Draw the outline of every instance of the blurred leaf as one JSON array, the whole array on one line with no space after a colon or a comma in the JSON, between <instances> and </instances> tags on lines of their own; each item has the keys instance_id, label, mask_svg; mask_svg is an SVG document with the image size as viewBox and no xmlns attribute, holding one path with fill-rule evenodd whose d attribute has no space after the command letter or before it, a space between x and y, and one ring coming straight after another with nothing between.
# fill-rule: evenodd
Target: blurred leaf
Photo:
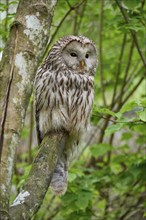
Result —
<instances>
[{"instance_id":1,"label":"blurred leaf","mask_svg":"<svg viewBox=\"0 0 146 220\"><path fill-rule=\"evenodd\" d=\"M134 8L140 5L140 0L123 0L124 4L130 9Z\"/></svg>"},{"instance_id":2,"label":"blurred leaf","mask_svg":"<svg viewBox=\"0 0 146 220\"><path fill-rule=\"evenodd\" d=\"M103 155L109 151L111 151L111 146L107 144L97 144L93 145L90 149L93 157L98 157Z\"/></svg>"},{"instance_id":3,"label":"blurred leaf","mask_svg":"<svg viewBox=\"0 0 146 220\"><path fill-rule=\"evenodd\" d=\"M88 191L80 191L79 195L78 193L77 201L75 203L79 209L84 209L82 210L86 209L90 201L92 201L92 193Z\"/></svg>"},{"instance_id":4,"label":"blurred leaf","mask_svg":"<svg viewBox=\"0 0 146 220\"><path fill-rule=\"evenodd\" d=\"M106 130L105 129L105 133L106 135L110 135L118 131L123 128L124 125L125 127L124 123L119 123L112 125L108 126Z\"/></svg>"},{"instance_id":5,"label":"blurred leaf","mask_svg":"<svg viewBox=\"0 0 146 220\"><path fill-rule=\"evenodd\" d=\"M75 180L77 176L76 174L69 172L68 179L69 182L71 182Z\"/></svg>"},{"instance_id":6,"label":"blurred leaf","mask_svg":"<svg viewBox=\"0 0 146 220\"><path fill-rule=\"evenodd\" d=\"M138 114L141 120L145 122L146 122L146 108L145 110L139 113Z\"/></svg>"},{"instance_id":7,"label":"blurred leaf","mask_svg":"<svg viewBox=\"0 0 146 220\"><path fill-rule=\"evenodd\" d=\"M97 112L101 113L102 114L107 114L112 116L116 116L116 114L112 111L106 108L97 108Z\"/></svg>"},{"instance_id":8,"label":"blurred leaf","mask_svg":"<svg viewBox=\"0 0 146 220\"><path fill-rule=\"evenodd\" d=\"M136 102L137 101L130 101L132 102L128 102L121 108L120 112L122 113L133 110L134 108L138 106Z\"/></svg>"},{"instance_id":9,"label":"blurred leaf","mask_svg":"<svg viewBox=\"0 0 146 220\"><path fill-rule=\"evenodd\" d=\"M130 132L126 132L122 134L122 140L130 140L128 139L132 138L132 133Z\"/></svg>"},{"instance_id":10,"label":"blurred leaf","mask_svg":"<svg viewBox=\"0 0 146 220\"><path fill-rule=\"evenodd\" d=\"M29 128L25 126L22 131L21 134L21 136L22 140L26 139L28 137L29 133Z\"/></svg>"},{"instance_id":11,"label":"blurred leaf","mask_svg":"<svg viewBox=\"0 0 146 220\"><path fill-rule=\"evenodd\" d=\"M116 163L112 163L110 166L112 173L117 174L121 172L122 170L122 166L120 164Z\"/></svg>"}]
</instances>

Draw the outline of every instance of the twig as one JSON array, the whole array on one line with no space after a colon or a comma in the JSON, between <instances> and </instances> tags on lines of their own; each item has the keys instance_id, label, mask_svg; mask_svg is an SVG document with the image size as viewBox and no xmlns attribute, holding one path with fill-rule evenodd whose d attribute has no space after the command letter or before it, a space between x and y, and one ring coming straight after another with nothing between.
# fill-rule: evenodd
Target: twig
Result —
<instances>
[{"instance_id":1,"label":"twig","mask_svg":"<svg viewBox=\"0 0 146 220\"><path fill-rule=\"evenodd\" d=\"M70 0L66 0L67 3L70 9L72 7L69 1Z\"/></svg>"},{"instance_id":2,"label":"twig","mask_svg":"<svg viewBox=\"0 0 146 220\"><path fill-rule=\"evenodd\" d=\"M132 79L131 78L132 72L131 74L127 80L125 84L127 85L124 87L123 93L127 92L130 87L131 83L130 85ZM118 111L119 109L122 105L121 103L121 106L115 106L119 99L120 95L121 94L118 94L114 101L113 105L113 109L111 110ZM140 73L143 69L144 68L142 65L142 68L141 66L135 75L133 75L133 79L134 78L140 75ZM142 76L142 78L144 77L146 76Z\"/></svg>"},{"instance_id":3,"label":"twig","mask_svg":"<svg viewBox=\"0 0 146 220\"><path fill-rule=\"evenodd\" d=\"M112 116L107 114L107 117L106 117L102 115L98 116L100 115L93 115L96 117L101 119L108 120L111 122L116 123L126 123L124 124L131 123L129 124L134 123L146 123L146 122L145 122L141 120L127 121L118 121L114 119L110 119L112 118ZM110 117L110 118L109 119L109 117Z\"/></svg>"},{"instance_id":4,"label":"twig","mask_svg":"<svg viewBox=\"0 0 146 220\"><path fill-rule=\"evenodd\" d=\"M137 202L133 205L129 206L128 208L123 215L118 218L120 220L126 219L124 218L129 214L131 210L137 208L141 203L145 201L145 195L146 197L145 192L143 196L143 193L139 198Z\"/></svg>"},{"instance_id":5,"label":"twig","mask_svg":"<svg viewBox=\"0 0 146 220\"><path fill-rule=\"evenodd\" d=\"M43 57L43 61L46 56L48 52L49 48L53 41L55 37L62 25L65 20L71 12L72 11L74 10L85 2L85 0L83 0L83 1L79 3L74 5L75 6L71 6L69 2L67 1L69 4L68 4L70 8L69 9L61 20L59 24L56 29L52 35L52 36L49 43L47 44Z\"/></svg>"},{"instance_id":6,"label":"twig","mask_svg":"<svg viewBox=\"0 0 146 220\"><path fill-rule=\"evenodd\" d=\"M87 0L84 1L86 2L84 2L82 10L80 16L80 20L78 24L78 32L79 32L82 21L84 14L86 8Z\"/></svg>"},{"instance_id":7,"label":"twig","mask_svg":"<svg viewBox=\"0 0 146 220\"><path fill-rule=\"evenodd\" d=\"M126 70L125 68L125 73L123 79L122 85L120 93L119 101L118 105L121 106L122 99L124 94L124 88L126 84L126 81L127 79L130 66L132 57L134 46L134 41L132 41L130 49L128 58L127 63Z\"/></svg>"},{"instance_id":8,"label":"twig","mask_svg":"<svg viewBox=\"0 0 146 220\"><path fill-rule=\"evenodd\" d=\"M105 90L104 83L103 68L103 62L102 47L102 38L103 22L103 12L104 4L104 0L101 0L100 3L100 7L99 22L99 56L98 54L99 58L99 69L100 77L101 89L103 100L104 106L106 106Z\"/></svg>"},{"instance_id":9,"label":"twig","mask_svg":"<svg viewBox=\"0 0 146 220\"><path fill-rule=\"evenodd\" d=\"M123 56L126 43L127 36L125 33L123 37L123 42L122 42L120 55L118 61L117 69L116 74L116 78L114 86L114 90L111 103L111 110L113 107L115 98L117 91L118 83L121 70L121 65Z\"/></svg>"},{"instance_id":10,"label":"twig","mask_svg":"<svg viewBox=\"0 0 146 220\"><path fill-rule=\"evenodd\" d=\"M73 34L76 35L77 35L77 28L78 30L77 25L78 21L77 23L78 18L78 14L76 9L75 12L73 25Z\"/></svg>"},{"instance_id":11,"label":"twig","mask_svg":"<svg viewBox=\"0 0 146 220\"><path fill-rule=\"evenodd\" d=\"M77 12L78 8L75 10L75 14L74 25L73 31L74 35L78 35L82 21L86 6L87 0L85 0L85 1L81 10L82 11L78 11ZM79 16L79 20L78 22L78 18ZM80 14L78 17L79 12Z\"/></svg>"},{"instance_id":12,"label":"twig","mask_svg":"<svg viewBox=\"0 0 146 220\"><path fill-rule=\"evenodd\" d=\"M139 59L135 64L134 66L133 64L133 67L130 72L128 77L125 83L125 87L130 85L133 79L134 79L139 76L139 74L144 67L143 68L143 64L139 69L140 70L137 70L139 66Z\"/></svg>"},{"instance_id":13,"label":"twig","mask_svg":"<svg viewBox=\"0 0 146 220\"><path fill-rule=\"evenodd\" d=\"M129 29L129 30L131 34L137 49L143 63L145 68L146 68L146 60L143 54L139 45L135 31L131 29ZM116 0L116 2L124 18L126 24L129 24L129 19L127 14L125 10L122 5L122 2L120 0Z\"/></svg>"},{"instance_id":14,"label":"twig","mask_svg":"<svg viewBox=\"0 0 146 220\"><path fill-rule=\"evenodd\" d=\"M126 101L127 101L136 90L145 78L145 76L146 72L145 71L143 78L142 76L138 82L129 93L122 102L121 104L124 105Z\"/></svg>"}]
</instances>

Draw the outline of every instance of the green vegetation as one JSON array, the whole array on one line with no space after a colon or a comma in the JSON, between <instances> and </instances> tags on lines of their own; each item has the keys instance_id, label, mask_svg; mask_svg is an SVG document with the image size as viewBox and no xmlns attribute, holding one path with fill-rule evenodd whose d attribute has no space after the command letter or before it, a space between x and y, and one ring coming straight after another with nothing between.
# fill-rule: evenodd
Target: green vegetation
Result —
<instances>
[{"instance_id":1,"label":"green vegetation","mask_svg":"<svg viewBox=\"0 0 146 220\"><path fill-rule=\"evenodd\" d=\"M82 147L82 152L79 160L70 168L68 192L62 197L54 197L49 190L39 211L33 220L69 220L73 219L80 220L87 220L91 219L96 220L142 220L146 219L146 131L146 59L144 56L146 48L145 41L146 7L145 0L79 0L58 0L54 15L51 32L51 39L46 48L46 53L56 40L65 35L84 35L90 38L96 43L98 51L99 64L95 79L95 101L91 119L91 123L93 127L92 135L90 131L85 135L89 137L86 142L86 147ZM34 137L33 126L30 126L29 120L32 119L32 97L31 99L25 125L22 134L22 141L18 150L17 161L13 180L12 195L11 200L13 200L23 183L30 169L30 164L38 149L36 147L32 149L34 142ZM2 19L1 24L2 28L0 33L4 44L8 36L10 25L14 17L14 13L9 13L8 9L15 1L8 1L9 4L1 3L1 11L6 12L6 18Z\"/></svg>"}]
</instances>

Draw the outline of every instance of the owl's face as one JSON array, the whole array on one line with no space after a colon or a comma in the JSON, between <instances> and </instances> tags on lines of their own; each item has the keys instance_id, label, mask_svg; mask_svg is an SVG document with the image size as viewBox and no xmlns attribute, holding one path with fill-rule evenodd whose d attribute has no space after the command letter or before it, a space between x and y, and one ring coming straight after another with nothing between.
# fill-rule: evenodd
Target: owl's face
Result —
<instances>
[{"instance_id":1,"label":"owl's face","mask_svg":"<svg viewBox=\"0 0 146 220\"><path fill-rule=\"evenodd\" d=\"M75 71L75 72L83 74L88 72L89 74L96 71L95 70L97 65L97 56L95 48L91 43L87 43L83 44L82 42L73 40L75 41L72 41L63 49L62 54L63 61L67 67L71 70Z\"/></svg>"}]
</instances>

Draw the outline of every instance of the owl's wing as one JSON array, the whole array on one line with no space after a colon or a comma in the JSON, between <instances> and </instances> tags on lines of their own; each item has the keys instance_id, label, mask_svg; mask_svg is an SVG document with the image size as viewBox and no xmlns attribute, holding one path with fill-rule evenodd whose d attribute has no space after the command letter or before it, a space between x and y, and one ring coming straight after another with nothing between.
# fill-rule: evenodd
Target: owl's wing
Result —
<instances>
[{"instance_id":1,"label":"owl's wing","mask_svg":"<svg viewBox=\"0 0 146 220\"><path fill-rule=\"evenodd\" d=\"M38 113L36 109L35 111L35 115L36 125L36 130L37 136L38 144L40 144L42 140L41 135L41 133L39 127L39 111Z\"/></svg>"},{"instance_id":2,"label":"owl's wing","mask_svg":"<svg viewBox=\"0 0 146 220\"><path fill-rule=\"evenodd\" d=\"M38 144L40 144L42 140L41 135L41 133L39 127L39 114L40 112L38 108L37 109L38 104L37 106L38 102L38 101L36 98L35 103L35 116L36 130L37 136Z\"/></svg>"},{"instance_id":3,"label":"owl's wing","mask_svg":"<svg viewBox=\"0 0 146 220\"><path fill-rule=\"evenodd\" d=\"M39 119L40 111L42 106L40 106L41 102L41 89L43 85L44 84L38 82L41 82L43 73L42 72L42 68L40 67L37 72L36 75L35 84L34 82L35 92L35 99L34 103L35 115L36 131L37 135L38 144L40 144L42 140L42 137L39 125Z\"/></svg>"}]
</instances>

